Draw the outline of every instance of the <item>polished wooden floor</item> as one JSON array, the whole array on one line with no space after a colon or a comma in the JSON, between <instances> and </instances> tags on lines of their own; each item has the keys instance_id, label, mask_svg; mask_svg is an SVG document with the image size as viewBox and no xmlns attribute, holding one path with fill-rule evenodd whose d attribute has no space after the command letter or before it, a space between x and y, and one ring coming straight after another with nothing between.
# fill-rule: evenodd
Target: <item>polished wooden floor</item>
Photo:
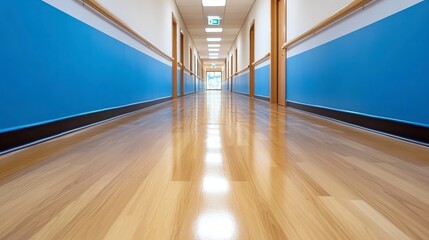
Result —
<instances>
[{"instance_id":1,"label":"polished wooden floor","mask_svg":"<svg viewBox=\"0 0 429 240\"><path fill-rule=\"evenodd\" d=\"M0 239L198 239L380 239L429 239L429 149L322 119L294 110L281 108L259 100L251 100L244 96L215 91L190 96L148 108L136 113L8 155L0 156Z\"/></svg>"}]
</instances>

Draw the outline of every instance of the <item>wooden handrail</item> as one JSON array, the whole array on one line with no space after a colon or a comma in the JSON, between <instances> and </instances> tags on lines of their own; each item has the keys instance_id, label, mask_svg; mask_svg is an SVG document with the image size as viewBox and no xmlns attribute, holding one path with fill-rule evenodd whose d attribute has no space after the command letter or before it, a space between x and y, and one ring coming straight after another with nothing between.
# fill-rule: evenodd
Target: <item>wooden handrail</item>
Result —
<instances>
[{"instance_id":1,"label":"wooden handrail","mask_svg":"<svg viewBox=\"0 0 429 240\"><path fill-rule=\"evenodd\" d=\"M315 26L314 27L295 38L283 44L282 49L290 48L300 42L312 35L313 35L319 32L323 29L341 19L358 9L362 7L367 4L374 0L355 0L349 4L332 15Z\"/></svg>"},{"instance_id":2,"label":"wooden handrail","mask_svg":"<svg viewBox=\"0 0 429 240\"><path fill-rule=\"evenodd\" d=\"M192 71L185 66L183 66L183 69L192 75L194 73Z\"/></svg>"},{"instance_id":3,"label":"wooden handrail","mask_svg":"<svg viewBox=\"0 0 429 240\"><path fill-rule=\"evenodd\" d=\"M234 74L233 75L233 76L237 76L242 73L246 71L250 68L250 65L247 66Z\"/></svg>"},{"instance_id":4,"label":"wooden handrail","mask_svg":"<svg viewBox=\"0 0 429 240\"><path fill-rule=\"evenodd\" d=\"M184 70L190 74L192 76L194 76L204 81L204 79L200 77L185 66L182 66Z\"/></svg>"},{"instance_id":5,"label":"wooden handrail","mask_svg":"<svg viewBox=\"0 0 429 240\"><path fill-rule=\"evenodd\" d=\"M269 59L270 57L270 53L267 53L265 56L260 59L252 63L253 66L256 66Z\"/></svg>"},{"instance_id":6,"label":"wooden handrail","mask_svg":"<svg viewBox=\"0 0 429 240\"><path fill-rule=\"evenodd\" d=\"M114 15L108 10L95 0L81 0L84 4L88 6L115 24L126 32L131 36L164 58L170 61L173 61L173 58L168 55L161 50L149 41L147 40L129 26L121 20Z\"/></svg>"},{"instance_id":7,"label":"wooden handrail","mask_svg":"<svg viewBox=\"0 0 429 240\"><path fill-rule=\"evenodd\" d=\"M197 75L195 75L196 77L202 81L205 81L203 78Z\"/></svg>"}]
</instances>

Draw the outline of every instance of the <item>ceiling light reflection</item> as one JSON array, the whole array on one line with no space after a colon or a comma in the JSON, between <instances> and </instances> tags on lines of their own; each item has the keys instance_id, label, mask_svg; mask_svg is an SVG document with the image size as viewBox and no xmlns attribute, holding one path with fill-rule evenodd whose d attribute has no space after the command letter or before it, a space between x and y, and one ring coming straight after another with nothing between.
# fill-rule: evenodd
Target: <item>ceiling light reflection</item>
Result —
<instances>
[{"instance_id":1,"label":"ceiling light reflection","mask_svg":"<svg viewBox=\"0 0 429 240\"><path fill-rule=\"evenodd\" d=\"M203 184L203 190L205 193L212 194L224 194L228 192L230 187L229 184L228 180L224 176L216 175L208 175L204 177Z\"/></svg>"},{"instance_id":2,"label":"ceiling light reflection","mask_svg":"<svg viewBox=\"0 0 429 240\"><path fill-rule=\"evenodd\" d=\"M212 149L217 149L221 148L221 141L220 136L214 135L208 135L206 140L206 144L207 148Z\"/></svg>"},{"instance_id":3,"label":"ceiling light reflection","mask_svg":"<svg viewBox=\"0 0 429 240\"><path fill-rule=\"evenodd\" d=\"M216 239L220 240L233 239L236 234L236 222L233 216L229 212L223 211L215 211L206 213L202 214L197 221L197 234L199 238L203 239L212 240Z\"/></svg>"},{"instance_id":4,"label":"ceiling light reflection","mask_svg":"<svg viewBox=\"0 0 429 240\"><path fill-rule=\"evenodd\" d=\"M207 131L208 135L220 135L220 130L218 129L208 129Z\"/></svg>"},{"instance_id":5,"label":"ceiling light reflection","mask_svg":"<svg viewBox=\"0 0 429 240\"><path fill-rule=\"evenodd\" d=\"M206 156L205 160L206 164L213 165L217 166L222 165L223 161L222 154L220 153L207 153Z\"/></svg>"}]
</instances>

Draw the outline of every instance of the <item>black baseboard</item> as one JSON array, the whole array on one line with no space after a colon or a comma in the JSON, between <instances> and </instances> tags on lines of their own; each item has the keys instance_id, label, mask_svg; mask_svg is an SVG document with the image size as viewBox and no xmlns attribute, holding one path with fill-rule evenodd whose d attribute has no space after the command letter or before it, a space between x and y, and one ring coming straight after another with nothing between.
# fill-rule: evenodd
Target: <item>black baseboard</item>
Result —
<instances>
[{"instance_id":1,"label":"black baseboard","mask_svg":"<svg viewBox=\"0 0 429 240\"><path fill-rule=\"evenodd\" d=\"M249 94L238 92L232 92L234 93L246 96L250 97L249 96Z\"/></svg>"},{"instance_id":2,"label":"black baseboard","mask_svg":"<svg viewBox=\"0 0 429 240\"><path fill-rule=\"evenodd\" d=\"M44 124L38 125L3 133L0 133L0 155L9 152L14 149L18 149L22 146L28 146L48 140L53 137L77 129L99 122L109 119L135 111L164 102L171 100L171 97L133 105L86 114L61 120Z\"/></svg>"},{"instance_id":3,"label":"black baseboard","mask_svg":"<svg viewBox=\"0 0 429 240\"><path fill-rule=\"evenodd\" d=\"M257 96L255 94L254 98L266 101L270 102L270 98L269 97Z\"/></svg>"},{"instance_id":4,"label":"black baseboard","mask_svg":"<svg viewBox=\"0 0 429 240\"><path fill-rule=\"evenodd\" d=\"M346 112L335 110L312 106L291 102L287 102L287 106L320 115L337 120L359 126L369 129L406 139L410 140L414 142L421 143L425 145L429 145L429 128L425 127L402 122L361 115L353 113Z\"/></svg>"}]
</instances>

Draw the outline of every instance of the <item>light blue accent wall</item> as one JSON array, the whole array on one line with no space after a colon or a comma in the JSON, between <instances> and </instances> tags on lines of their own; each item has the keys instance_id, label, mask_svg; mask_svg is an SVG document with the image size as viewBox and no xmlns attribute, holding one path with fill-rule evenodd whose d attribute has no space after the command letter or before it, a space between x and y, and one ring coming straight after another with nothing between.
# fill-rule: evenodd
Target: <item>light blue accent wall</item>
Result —
<instances>
[{"instance_id":1,"label":"light blue accent wall","mask_svg":"<svg viewBox=\"0 0 429 240\"><path fill-rule=\"evenodd\" d=\"M249 72L247 72L245 73L240 75L233 78L233 91L236 92L245 94L249 94Z\"/></svg>"},{"instance_id":2,"label":"light blue accent wall","mask_svg":"<svg viewBox=\"0 0 429 240\"><path fill-rule=\"evenodd\" d=\"M181 68L178 68L177 73L177 93L180 97L181 91L181 70L182 72Z\"/></svg>"},{"instance_id":3,"label":"light blue accent wall","mask_svg":"<svg viewBox=\"0 0 429 240\"><path fill-rule=\"evenodd\" d=\"M206 82L199 79L197 80L199 85L197 86L199 86L198 90L199 92L207 90L206 89Z\"/></svg>"},{"instance_id":4,"label":"light blue accent wall","mask_svg":"<svg viewBox=\"0 0 429 240\"><path fill-rule=\"evenodd\" d=\"M289 101L305 104L385 118L429 127L429 1L424 1L416 5L354 32L296 56L287 59L287 97Z\"/></svg>"},{"instance_id":5,"label":"light blue accent wall","mask_svg":"<svg viewBox=\"0 0 429 240\"><path fill-rule=\"evenodd\" d=\"M266 65L257 69L255 69L255 95L258 96L266 97L270 97L270 65Z\"/></svg>"},{"instance_id":6,"label":"light blue accent wall","mask_svg":"<svg viewBox=\"0 0 429 240\"><path fill-rule=\"evenodd\" d=\"M184 88L185 94L189 94L194 92L194 88L195 82L193 76L189 73L185 71L185 77Z\"/></svg>"},{"instance_id":7,"label":"light blue accent wall","mask_svg":"<svg viewBox=\"0 0 429 240\"><path fill-rule=\"evenodd\" d=\"M1 35L0 40L0 132L5 132L28 126L98 111L167 97L171 97L172 90L171 67L140 52L87 25L39 0L4 0L1 5L0 12L1 19L0 26Z\"/></svg>"},{"instance_id":8,"label":"light blue accent wall","mask_svg":"<svg viewBox=\"0 0 429 240\"><path fill-rule=\"evenodd\" d=\"M223 81L222 82L222 90L227 91L229 91L229 86L228 85L229 81L227 80Z\"/></svg>"}]
</instances>

